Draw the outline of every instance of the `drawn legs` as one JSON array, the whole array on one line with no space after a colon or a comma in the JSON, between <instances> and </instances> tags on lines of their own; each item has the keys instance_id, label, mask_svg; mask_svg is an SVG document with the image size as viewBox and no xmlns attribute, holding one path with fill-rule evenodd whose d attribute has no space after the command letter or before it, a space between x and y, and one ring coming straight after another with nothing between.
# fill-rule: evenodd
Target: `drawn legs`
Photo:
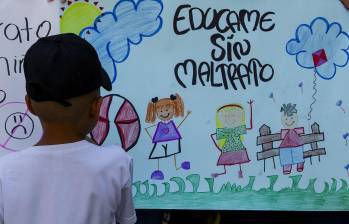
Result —
<instances>
[{"instance_id":1,"label":"drawn legs","mask_svg":"<svg viewBox=\"0 0 349 224\"><path fill-rule=\"evenodd\" d=\"M156 156L157 148L157 144L155 143L149 156L149 159L157 159L157 170L153 171L151 175L151 179L156 180L164 180L164 174L160 169L160 158L162 157L158 157Z\"/></svg>"},{"instance_id":2,"label":"drawn legs","mask_svg":"<svg viewBox=\"0 0 349 224\"><path fill-rule=\"evenodd\" d=\"M297 147L292 149L293 164L297 164L297 170L298 172L302 172L304 168L304 149L302 145L301 147Z\"/></svg>"},{"instance_id":3,"label":"drawn legs","mask_svg":"<svg viewBox=\"0 0 349 224\"><path fill-rule=\"evenodd\" d=\"M210 175L214 178L218 178L216 177L227 174L226 166L228 165L223 165L224 169L224 172L220 173L213 173ZM239 178L243 178L243 173L241 164L239 164L239 169L238 174Z\"/></svg>"},{"instance_id":4,"label":"drawn legs","mask_svg":"<svg viewBox=\"0 0 349 224\"><path fill-rule=\"evenodd\" d=\"M226 165L224 165L224 172L222 173L213 173L210 175L214 178L219 177L217 176L225 175L227 173L226 169Z\"/></svg>"},{"instance_id":5,"label":"drawn legs","mask_svg":"<svg viewBox=\"0 0 349 224\"><path fill-rule=\"evenodd\" d=\"M302 172L304 168L304 163L298 163L297 166L297 170L298 172Z\"/></svg>"},{"instance_id":6,"label":"drawn legs","mask_svg":"<svg viewBox=\"0 0 349 224\"><path fill-rule=\"evenodd\" d=\"M155 143L149 156L149 159L157 159L157 170L154 171L151 176L151 179L158 180L163 180L164 178L164 174L160 169L160 161L158 160L168 158L173 156L175 170L179 170L181 169L188 170L190 169L190 163L191 162L187 161L182 162L180 166L177 165L177 156L181 151L181 143L180 139L176 142L177 141L172 141L160 143Z\"/></svg>"},{"instance_id":7,"label":"drawn legs","mask_svg":"<svg viewBox=\"0 0 349 224\"><path fill-rule=\"evenodd\" d=\"M284 165L283 168L283 174L287 175L291 173L292 167L292 165L290 164L286 165Z\"/></svg>"},{"instance_id":8,"label":"drawn legs","mask_svg":"<svg viewBox=\"0 0 349 224\"><path fill-rule=\"evenodd\" d=\"M174 165L176 170L180 170L182 168L177 166L177 162L176 155L174 155L173 159L174 157Z\"/></svg>"},{"instance_id":9,"label":"drawn legs","mask_svg":"<svg viewBox=\"0 0 349 224\"><path fill-rule=\"evenodd\" d=\"M283 168L283 174L287 175L291 173L292 168L292 164L287 164L289 165L284 165ZM297 166L297 170L298 172L302 172L304 169L304 163L298 163Z\"/></svg>"},{"instance_id":10,"label":"drawn legs","mask_svg":"<svg viewBox=\"0 0 349 224\"><path fill-rule=\"evenodd\" d=\"M283 166L283 174L287 175L291 173L292 168L292 164L287 165ZM297 170L298 172L302 172L304 169L304 163L298 163L297 166Z\"/></svg>"},{"instance_id":11,"label":"drawn legs","mask_svg":"<svg viewBox=\"0 0 349 224\"><path fill-rule=\"evenodd\" d=\"M184 169L185 170L189 170L190 168L190 163L191 162L187 161L182 162L180 168L177 164L177 159L176 155L180 153L181 151L181 141L179 138L178 143L178 149L177 153L175 153L173 154L174 158L174 165L176 170Z\"/></svg>"},{"instance_id":12,"label":"drawn legs","mask_svg":"<svg viewBox=\"0 0 349 224\"><path fill-rule=\"evenodd\" d=\"M298 172L302 172L304 168L304 160L303 156L304 152L303 146L299 146L301 147L285 148L280 149L280 154L279 152L281 166L283 167L283 174L287 175L291 173L292 167L292 165L297 165L297 170Z\"/></svg>"},{"instance_id":13,"label":"drawn legs","mask_svg":"<svg viewBox=\"0 0 349 224\"><path fill-rule=\"evenodd\" d=\"M156 180L164 180L164 174L160 169L160 159L157 159L157 170L153 171L153 173L151 175L151 179Z\"/></svg>"},{"instance_id":14,"label":"drawn legs","mask_svg":"<svg viewBox=\"0 0 349 224\"><path fill-rule=\"evenodd\" d=\"M240 163L239 165L239 169L238 174L239 178L243 178L243 173L242 168Z\"/></svg>"}]
</instances>

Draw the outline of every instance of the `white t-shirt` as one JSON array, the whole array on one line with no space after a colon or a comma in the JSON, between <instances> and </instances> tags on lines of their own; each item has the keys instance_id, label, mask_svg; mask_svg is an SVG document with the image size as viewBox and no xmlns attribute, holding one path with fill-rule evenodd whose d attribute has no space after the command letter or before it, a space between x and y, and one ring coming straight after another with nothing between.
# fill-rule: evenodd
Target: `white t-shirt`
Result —
<instances>
[{"instance_id":1,"label":"white t-shirt","mask_svg":"<svg viewBox=\"0 0 349 224\"><path fill-rule=\"evenodd\" d=\"M122 224L133 224L137 221L132 199L132 159L118 146L100 147L85 141L66 144L32 147L23 151L11 154L0 159L0 224L102 224L111 224L117 221Z\"/></svg>"}]
</instances>

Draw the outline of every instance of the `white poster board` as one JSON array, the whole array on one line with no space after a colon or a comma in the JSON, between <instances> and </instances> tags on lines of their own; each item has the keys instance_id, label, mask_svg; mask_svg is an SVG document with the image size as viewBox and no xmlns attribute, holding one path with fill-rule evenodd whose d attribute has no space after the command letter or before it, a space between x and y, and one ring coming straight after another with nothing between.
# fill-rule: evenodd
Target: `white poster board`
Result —
<instances>
[{"instance_id":1,"label":"white poster board","mask_svg":"<svg viewBox=\"0 0 349 224\"><path fill-rule=\"evenodd\" d=\"M5 1L1 2L0 39L1 50L0 61L0 138L1 154L20 150L35 143L41 135L40 125L35 117L28 113L23 103L25 91L21 60L26 49L37 39L37 35L45 35L50 20L53 34L58 32L58 7L60 11L60 27L62 32L74 32L87 40L96 48L103 65L113 81L113 93L105 93L103 108L97 128L90 136L99 144L119 144L133 156L135 168L134 183L134 197L137 208L177 209L274 210L349 210L348 190L349 148L349 99L347 94L349 49L349 14L338 1L328 0L263 0L222 0L218 1L200 0L132 0L68 1L65 5L49 7L45 1ZM19 121L19 127L12 126ZM17 26L21 34L17 35Z\"/></svg>"},{"instance_id":2,"label":"white poster board","mask_svg":"<svg viewBox=\"0 0 349 224\"><path fill-rule=\"evenodd\" d=\"M25 90L25 82L23 70L23 62L24 56L28 48L40 37L59 33L58 2L49 4L44 0L2 0L0 3L0 122L1 126L0 131L0 155L18 151L26 148L36 143L41 136L41 127L37 118L28 111L24 102Z\"/></svg>"}]
</instances>

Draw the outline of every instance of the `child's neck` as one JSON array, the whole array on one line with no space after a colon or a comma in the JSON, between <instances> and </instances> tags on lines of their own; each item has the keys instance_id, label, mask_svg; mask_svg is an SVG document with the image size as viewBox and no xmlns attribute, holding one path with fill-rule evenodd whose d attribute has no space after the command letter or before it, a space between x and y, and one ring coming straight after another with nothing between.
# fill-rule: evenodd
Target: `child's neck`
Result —
<instances>
[{"instance_id":1,"label":"child's neck","mask_svg":"<svg viewBox=\"0 0 349 224\"><path fill-rule=\"evenodd\" d=\"M64 144L76 142L84 140L87 137L83 135L78 133L71 127L54 127L50 126L52 127L43 127L43 134L40 140L36 145L36 146L49 145Z\"/></svg>"}]
</instances>

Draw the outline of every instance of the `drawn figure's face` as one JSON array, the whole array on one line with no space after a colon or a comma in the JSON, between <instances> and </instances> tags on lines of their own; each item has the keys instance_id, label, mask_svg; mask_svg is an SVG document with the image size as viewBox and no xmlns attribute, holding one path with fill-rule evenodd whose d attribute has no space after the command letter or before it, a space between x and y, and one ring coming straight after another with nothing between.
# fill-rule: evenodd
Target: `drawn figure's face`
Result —
<instances>
[{"instance_id":1,"label":"drawn figure's face","mask_svg":"<svg viewBox=\"0 0 349 224\"><path fill-rule=\"evenodd\" d=\"M6 98L6 102L0 104L0 156L7 153L9 151L19 151L27 148L33 145L39 141L42 135L42 130L39 119L34 115L29 112L27 107L24 102L12 102L7 99Z\"/></svg>"},{"instance_id":2,"label":"drawn figure's face","mask_svg":"<svg viewBox=\"0 0 349 224\"><path fill-rule=\"evenodd\" d=\"M284 127L288 129L295 128L298 126L298 114L296 113L294 113L290 116L288 116L283 113L282 112L282 116L281 120Z\"/></svg>"},{"instance_id":3,"label":"drawn figure's face","mask_svg":"<svg viewBox=\"0 0 349 224\"><path fill-rule=\"evenodd\" d=\"M168 121L172 119L174 115L174 107L171 105L164 105L162 106L158 106L156 109L156 113L158 118L162 121Z\"/></svg>"},{"instance_id":4,"label":"drawn figure's face","mask_svg":"<svg viewBox=\"0 0 349 224\"><path fill-rule=\"evenodd\" d=\"M34 129L34 123L32 119L28 114L20 113L22 112L17 112L8 116L5 123L5 129L7 134L11 137L15 139L25 139L29 138L32 134Z\"/></svg>"},{"instance_id":5,"label":"drawn figure's face","mask_svg":"<svg viewBox=\"0 0 349 224\"><path fill-rule=\"evenodd\" d=\"M243 116L243 111L240 109L228 110L224 110L224 109L218 113L221 113L219 114L222 125L227 128L234 128L239 126L242 124Z\"/></svg>"}]
</instances>

